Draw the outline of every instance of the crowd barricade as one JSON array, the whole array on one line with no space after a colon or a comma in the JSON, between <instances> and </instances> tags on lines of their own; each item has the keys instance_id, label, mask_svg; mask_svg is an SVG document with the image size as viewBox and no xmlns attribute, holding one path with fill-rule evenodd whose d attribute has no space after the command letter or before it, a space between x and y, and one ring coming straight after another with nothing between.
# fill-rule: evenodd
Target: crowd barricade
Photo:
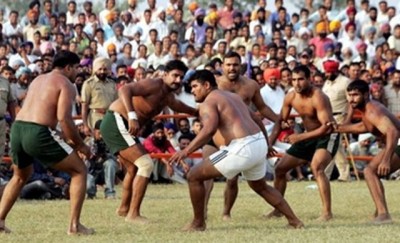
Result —
<instances>
[{"instance_id":1,"label":"crowd barricade","mask_svg":"<svg viewBox=\"0 0 400 243\"><path fill-rule=\"evenodd\" d=\"M163 114L155 117L154 119L161 119L178 118L176 119L191 117L190 115L186 114ZM171 157L172 156L171 154L163 153L158 153L156 154L150 154L151 157L154 158L158 159L163 158L167 159ZM373 156L353 156L353 159L356 160L368 161L372 160ZM203 154L199 153L193 153L188 157L195 158L201 158ZM10 157L6 156L4 156L2 161L6 163L10 163L12 162ZM359 119L361 118L361 114L356 112L353 116L354 119ZM80 119L81 119L81 116L75 116L74 118L75 120ZM278 154L277 157L281 157L284 155L282 154ZM346 158L350 161L350 156Z\"/></svg>"}]
</instances>

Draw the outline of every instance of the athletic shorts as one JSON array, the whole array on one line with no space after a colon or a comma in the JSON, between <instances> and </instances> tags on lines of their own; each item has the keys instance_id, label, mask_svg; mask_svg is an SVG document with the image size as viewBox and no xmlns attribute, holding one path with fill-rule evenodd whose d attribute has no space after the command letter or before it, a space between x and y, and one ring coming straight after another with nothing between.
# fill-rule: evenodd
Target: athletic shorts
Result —
<instances>
[{"instance_id":1,"label":"athletic shorts","mask_svg":"<svg viewBox=\"0 0 400 243\"><path fill-rule=\"evenodd\" d=\"M318 138L307 140L301 141L294 144L288 149L286 153L295 157L311 162L314 155L317 149L325 149L331 154L332 158L337 152L340 140L340 133L331 133L331 134Z\"/></svg>"},{"instance_id":2,"label":"athletic shorts","mask_svg":"<svg viewBox=\"0 0 400 243\"><path fill-rule=\"evenodd\" d=\"M233 140L232 140L228 146L221 147L219 151L209 156L210 161L221 174L229 180L241 172L245 178L250 181L258 180L264 178L266 171L266 158L268 147L264 136L262 132L242 138Z\"/></svg>"},{"instance_id":3,"label":"athletic shorts","mask_svg":"<svg viewBox=\"0 0 400 243\"><path fill-rule=\"evenodd\" d=\"M136 144L140 143L138 139L130 134L128 131L128 122L123 116L116 112L108 110L103 118L101 123L100 130L102 137L104 141L110 150L110 152L114 154L118 154L120 150L124 150Z\"/></svg>"},{"instance_id":4,"label":"athletic shorts","mask_svg":"<svg viewBox=\"0 0 400 243\"><path fill-rule=\"evenodd\" d=\"M11 152L13 163L22 169L27 167L33 163L34 158L40 161L45 167L49 167L59 162L60 162L73 152L72 147L65 142L60 136L56 134L56 131L46 126L30 122L20 121L15 121L11 129Z\"/></svg>"}]
</instances>

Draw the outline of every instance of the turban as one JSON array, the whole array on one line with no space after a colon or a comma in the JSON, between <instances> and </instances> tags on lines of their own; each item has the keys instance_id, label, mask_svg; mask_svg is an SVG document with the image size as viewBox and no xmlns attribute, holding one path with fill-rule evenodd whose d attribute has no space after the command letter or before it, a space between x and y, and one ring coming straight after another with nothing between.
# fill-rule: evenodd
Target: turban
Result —
<instances>
[{"instance_id":1,"label":"turban","mask_svg":"<svg viewBox=\"0 0 400 243\"><path fill-rule=\"evenodd\" d=\"M193 12L194 11L199 7L197 3L196 2L192 2L188 5L188 9Z\"/></svg>"},{"instance_id":2,"label":"turban","mask_svg":"<svg viewBox=\"0 0 400 243\"><path fill-rule=\"evenodd\" d=\"M330 32L335 32L333 31L337 30L341 28L341 22L337 20L334 20L329 23L329 28Z\"/></svg>"},{"instance_id":3,"label":"turban","mask_svg":"<svg viewBox=\"0 0 400 243\"><path fill-rule=\"evenodd\" d=\"M332 73L334 73L338 71L339 67L339 62L332 60L328 60L324 62L323 61L323 65L325 72Z\"/></svg>"},{"instance_id":4,"label":"turban","mask_svg":"<svg viewBox=\"0 0 400 243\"><path fill-rule=\"evenodd\" d=\"M316 26L316 32L317 34L322 33L327 33L328 31L328 26L326 22L319 22Z\"/></svg>"},{"instance_id":5,"label":"turban","mask_svg":"<svg viewBox=\"0 0 400 243\"><path fill-rule=\"evenodd\" d=\"M300 37L305 34L306 34L310 35L311 33L311 31L306 27L301 27L298 31L298 33L299 37Z\"/></svg>"},{"instance_id":6,"label":"turban","mask_svg":"<svg viewBox=\"0 0 400 243\"><path fill-rule=\"evenodd\" d=\"M346 32L348 32L349 28L353 26L356 30L356 26L354 22L350 22L346 24L345 27Z\"/></svg>"},{"instance_id":7,"label":"turban","mask_svg":"<svg viewBox=\"0 0 400 243\"><path fill-rule=\"evenodd\" d=\"M91 60L93 59L88 58L84 58L80 61L80 65L85 67L87 66L91 66L93 61Z\"/></svg>"},{"instance_id":8,"label":"turban","mask_svg":"<svg viewBox=\"0 0 400 243\"><path fill-rule=\"evenodd\" d=\"M370 27L366 29L365 33L368 34L376 33L377 30L376 29L374 26L370 26Z\"/></svg>"},{"instance_id":9,"label":"turban","mask_svg":"<svg viewBox=\"0 0 400 243\"><path fill-rule=\"evenodd\" d=\"M111 70L111 66L112 64L110 60L110 59L103 57L99 57L95 59L93 63L93 74L97 72L101 67L106 66L107 69L110 70Z\"/></svg>"},{"instance_id":10,"label":"turban","mask_svg":"<svg viewBox=\"0 0 400 243\"><path fill-rule=\"evenodd\" d=\"M273 78L280 79L280 72L278 68L268 68L266 69L265 69L263 74L264 80L265 82L269 82L270 78L275 77Z\"/></svg>"},{"instance_id":11,"label":"turban","mask_svg":"<svg viewBox=\"0 0 400 243\"><path fill-rule=\"evenodd\" d=\"M218 15L216 11L212 11L214 12L211 12L208 14L208 18L211 20L217 20L218 19Z\"/></svg>"},{"instance_id":12,"label":"turban","mask_svg":"<svg viewBox=\"0 0 400 243\"><path fill-rule=\"evenodd\" d=\"M116 45L112 43L111 43L107 45L107 51L112 51L116 50Z\"/></svg>"},{"instance_id":13,"label":"turban","mask_svg":"<svg viewBox=\"0 0 400 243\"><path fill-rule=\"evenodd\" d=\"M32 9L28 11L27 14L27 15L29 19L34 18L39 16L39 15L38 11Z\"/></svg>"},{"instance_id":14,"label":"turban","mask_svg":"<svg viewBox=\"0 0 400 243\"><path fill-rule=\"evenodd\" d=\"M44 41L46 42L42 42L39 48L41 53L44 54L46 54L48 50L54 50L54 48L51 42L49 41Z\"/></svg>"},{"instance_id":15,"label":"turban","mask_svg":"<svg viewBox=\"0 0 400 243\"><path fill-rule=\"evenodd\" d=\"M289 64L289 63L294 61L297 62L297 61L293 56L289 55L285 58L286 63Z\"/></svg>"},{"instance_id":16,"label":"turban","mask_svg":"<svg viewBox=\"0 0 400 243\"><path fill-rule=\"evenodd\" d=\"M356 8L354 7L350 7L346 10L346 14L348 15L352 14L356 14L357 12Z\"/></svg>"},{"instance_id":17,"label":"turban","mask_svg":"<svg viewBox=\"0 0 400 243\"><path fill-rule=\"evenodd\" d=\"M367 48L367 44L362 41L358 42L356 45L356 49L358 50L362 48Z\"/></svg>"},{"instance_id":18,"label":"turban","mask_svg":"<svg viewBox=\"0 0 400 243\"><path fill-rule=\"evenodd\" d=\"M15 76L17 79L24 74L30 74L31 72L31 70L27 67L19 67L15 74Z\"/></svg>"},{"instance_id":19,"label":"turban","mask_svg":"<svg viewBox=\"0 0 400 243\"><path fill-rule=\"evenodd\" d=\"M330 49L333 49L331 50L335 49L335 45L331 42L327 42L329 43L325 43L324 46L324 51L326 51Z\"/></svg>"},{"instance_id":20,"label":"turban","mask_svg":"<svg viewBox=\"0 0 400 243\"><path fill-rule=\"evenodd\" d=\"M206 13L204 9L200 8L198 8L195 12L195 17L201 16L205 16Z\"/></svg>"},{"instance_id":21,"label":"turban","mask_svg":"<svg viewBox=\"0 0 400 243\"><path fill-rule=\"evenodd\" d=\"M135 70L131 67L129 66L127 69L127 73L130 78L133 79L135 74Z\"/></svg>"},{"instance_id":22,"label":"turban","mask_svg":"<svg viewBox=\"0 0 400 243\"><path fill-rule=\"evenodd\" d=\"M105 17L107 21L112 21L117 17L117 13L115 11L111 11L105 16L107 17Z\"/></svg>"}]
</instances>

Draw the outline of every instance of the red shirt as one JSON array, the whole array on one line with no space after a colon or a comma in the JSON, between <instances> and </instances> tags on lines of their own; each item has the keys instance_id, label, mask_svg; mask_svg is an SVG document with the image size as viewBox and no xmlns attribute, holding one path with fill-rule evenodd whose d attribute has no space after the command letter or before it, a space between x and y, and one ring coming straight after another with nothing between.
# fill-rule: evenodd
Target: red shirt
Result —
<instances>
[{"instance_id":1,"label":"red shirt","mask_svg":"<svg viewBox=\"0 0 400 243\"><path fill-rule=\"evenodd\" d=\"M165 140L164 144L161 146L157 145L157 147L154 143L153 136L154 135L150 136L144 140L143 144L145 148L148 153L165 153L167 152L171 154L175 153L176 151L173 147L171 143L167 140Z\"/></svg>"},{"instance_id":2,"label":"red shirt","mask_svg":"<svg viewBox=\"0 0 400 243\"><path fill-rule=\"evenodd\" d=\"M329 39L331 38L326 38L322 39L319 37L313 37L309 42L310 45L314 45L315 47L315 56L321 58L322 58L325 56L325 52L324 45L327 43L333 43L333 40Z\"/></svg>"}]
</instances>

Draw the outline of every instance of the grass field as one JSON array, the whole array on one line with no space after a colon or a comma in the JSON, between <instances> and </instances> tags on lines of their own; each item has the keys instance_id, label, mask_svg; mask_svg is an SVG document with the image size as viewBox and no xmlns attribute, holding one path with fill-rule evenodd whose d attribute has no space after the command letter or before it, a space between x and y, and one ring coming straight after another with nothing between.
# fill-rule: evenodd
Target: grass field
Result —
<instances>
[{"instance_id":1,"label":"grass field","mask_svg":"<svg viewBox=\"0 0 400 243\"><path fill-rule=\"evenodd\" d=\"M134 225L125 222L123 218L116 216L115 210L120 201L99 199L85 201L82 222L87 225L96 229L96 234L92 236L80 236L70 237L66 235L69 201L18 201L14 207L8 218L7 225L14 233L7 235L0 235L0 242L342 242L400 242L400 210L399 181L385 182L388 203L394 222L390 225L378 226L369 224L369 218L372 214L374 207L367 188L364 182L340 183L336 182L332 183L333 210L335 218L327 223L320 223L315 221L320 211L320 202L318 190L306 187L315 182L293 182L288 184L287 198L295 212L305 223L306 228L299 230L289 230L285 228L286 219L263 220L262 214L270 211L271 207L249 189L245 182L241 182L239 196L233 210L231 221L225 222L221 220L224 183L216 183L210 203L207 231L198 233L185 233L180 231L181 227L190 221L192 213L187 187L183 185L150 185L142 207L143 214L153 221L147 225Z\"/></svg>"}]
</instances>

